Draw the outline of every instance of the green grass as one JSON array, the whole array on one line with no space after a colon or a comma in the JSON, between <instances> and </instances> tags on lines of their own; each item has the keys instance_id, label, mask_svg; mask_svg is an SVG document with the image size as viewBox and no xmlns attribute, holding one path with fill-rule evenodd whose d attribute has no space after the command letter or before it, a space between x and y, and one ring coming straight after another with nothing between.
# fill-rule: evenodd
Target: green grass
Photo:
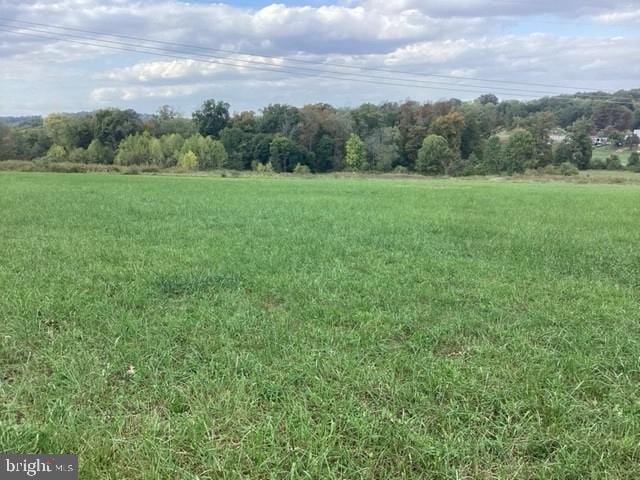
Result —
<instances>
[{"instance_id":1,"label":"green grass","mask_svg":"<svg viewBox=\"0 0 640 480\"><path fill-rule=\"evenodd\" d=\"M0 450L15 452L75 452L80 454L81 478L120 479L270 479L629 478L640 478L640 186L477 181L174 177L0 173Z\"/></svg>"},{"instance_id":2,"label":"green grass","mask_svg":"<svg viewBox=\"0 0 640 480\"><path fill-rule=\"evenodd\" d=\"M593 159L597 159L605 161L609 156L613 154L617 155L620 159L622 164L625 165L627 164L631 151L629 148L617 148L613 146L607 146L605 147L594 147L592 155Z\"/></svg>"}]
</instances>

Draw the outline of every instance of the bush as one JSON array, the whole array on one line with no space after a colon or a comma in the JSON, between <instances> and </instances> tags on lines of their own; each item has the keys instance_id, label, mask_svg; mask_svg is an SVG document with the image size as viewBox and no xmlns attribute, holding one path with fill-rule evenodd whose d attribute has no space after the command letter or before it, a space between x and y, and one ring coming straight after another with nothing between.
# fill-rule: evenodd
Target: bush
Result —
<instances>
[{"instance_id":1,"label":"bush","mask_svg":"<svg viewBox=\"0 0 640 480\"><path fill-rule=\"evenodd\" d=\"M67 155L66 151L63 146L57 145L52 145L45 156L45 159L50 162L63 162L67 159Z\"/></svg>"},{"instance_id":2,"label":"bush","mask_svg":"<svg viewBox=\"0 0 640 480\"><path fill-rule=\"evenodd\" d=\"M607 158L606 163L606 169L609 170L621 170L623 167L619 157L617 155L613 154Z\"/></svg>"},{"instance_id":3,"label":"bush","mask_svg":"<svg viewBox=\"0 0 640 480\"><path fill-rule=\"evenodd\" d=\"M399 165L394 168L393 173L398 174L407 174L409 173L409 169L407 167L400 165Z\"/></svg>"},{"instance_id":4,"label":"bush","mask_svg":"<svg viewBox=\"0 0 640 480\"><path fill-rule=\"evenodd\" d=\"M450 171L451 176L470 176L475 174L474 166L469 160L465 160L457 159L451 164Z\"/></svg>"},{"instance_id":5,"label":"bush","mask_svg":"<svg viewBox=\"0 0 640 480\"><path fill-rule=\"evenodd\" d=\"M198 167L198 158L195 153L190 150L188 150L181 155L178 162L178 167L183 168L189 170L196 170Z\"/></svg>"},{"instance_id":6,"label":"bush","mask_svg":"<svg viewBox=\"0 0 640 480\"><path fill-rule=\"evenodd\" d=\"M640 168L640 153L636 151L631 153L628 160L627 165L630 168L636 170Z\"/></svg>"},{"instance_id":7,"label":"bush","mask_svg":"<svg viewBox=\"0 0 640 480\"><path fill-rule=\"evenodd\" d=\"M311 174L311 172L310 168L306 165L305 165L298 163L294 168L293 173L299 175L307 175Z\"/></svg>"},{"instance_id":8,"label":"bush","mask_svg":"<svg viewBox=\"0 0 640 480\"><path fill-rule=\"evenodd\" d=\"M132 135L127 137L120 143L115 160L115 164L126 165L138 165L149 164L162 165L164 162L164 156L161 144L159 140L150 136L148 132Z\"/></svg>"},{"instance_id":9,"label":"bush","mask_svg":"<svg viewBox=\"0 0 640 480\"><path fill-rule=\"evenodd\" d=\"M59 162L57 163L50 163L48 166L48 171L52 172L61 173L87 173L88 169L86 164L82 164L67 162Z\"/></svg>"},{"instance_id":10,"label":"bush","mask_svg":"<svg viewBox=\"0 0 640 480\"><path fill-rule=\"evenodd\" d=\"M578 167L569 162L564 162L559 165L558 170L561 175L568 176L578 175L579 173Z\"/></svg>"},{"instance_id":11,"label":"bush","mask_svg":"<svg viewBox=\"0 0 640 480\"><path fill-rule=\"evenodd\" d=\"M219 141L208 137L204 137L199 134L195 134L184 141L182 148L182 154L180 160L185 153L190 151L195 154L198 164L196 167L202 170L206 170L225 167L228 161L228 156L223 144Z\"/></svg>"},{"instance_id":12,"label":"bush","mask_svg":"<svg viewBox=\"0 0 640 480\"><path fill-rule=\"evenodd\" d=\"M605 161L601 159L596 158L592 158L589 164L589 168L593 170L605 170L607 166Z\"/></svg>"},{"instance_id":13,"label":"bush","mask_svg":"<svg viewBox=\"0 0 640 480\"><path fill-rule=\"evenodd\" d=\"M89 156L86 149L80 148L76 148L69 153L69 161L73 163L85 163L83 164L89 163Z\"/></svg>"},{"instance_id":14,"label":"bush","mask_svg":"<svg viewBox=\"0 0 640 480\"><path fill-rule=\"evenodd\" d=\"M258 162L255 166L255 172L259 174L273 174L274 172L271 162L266 163L268 164L263 164Z\"/></svg>"}]
</instances>

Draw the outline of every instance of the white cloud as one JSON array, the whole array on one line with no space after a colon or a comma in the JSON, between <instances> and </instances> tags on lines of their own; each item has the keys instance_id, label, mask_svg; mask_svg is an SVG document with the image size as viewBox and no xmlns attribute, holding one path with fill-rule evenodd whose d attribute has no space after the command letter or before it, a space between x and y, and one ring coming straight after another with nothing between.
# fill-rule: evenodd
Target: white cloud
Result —
<instances>
[{"instance_id":1,"label":"white cloud","mask_svg":"<svg viewBox=\"0 0 640 480\"><path fill-rule=\"evenodd\" d=\"M314 62L393 69L412 72L470 76L513 81L565 84L606 89L638 87L640 48L636 39L598 37L596 25L592 34L571 35L558 33L561 27L548 25L548 34L507 34L514 23L501 17L522 19L546 13L561 17L587 16L602 25L633 24L640 22L640 11L625 0L506 1L502 0L346 0L337 5L291 6L273 4L257 10L222 4L182 3L177 0L24 0L20 2L0 0L0 17L107 32L223 50L261 53L275 58L233 56L241 62L210 58L208 63L186 58L151 58L111 49L0 33L0 58L3 66L0 78L0 109L19 108L22 95L46 104L53 91L59 104L74 95L69 110L80 104L117 104L146 110L157 99L172 99L189 107L211 94L255 108L271 101L323 101L341 103L364 100L399 99L411 96L421 100L452 95L467 98L474 94L456 92L456 81L449 82L450 91L421 88L405 88L263 72L273 64L292 69L318 67L283 61L284 57ZM208 52L181 47L175 57L193 57L184 51L203 54ZM134 49L145 42L119 38ZM226 56L222 51L209 51L210 56ZM486 91L502 86L486 83ZM27 93L24 78L29 78L29 89Z\"/></svg>"}]
</instances>

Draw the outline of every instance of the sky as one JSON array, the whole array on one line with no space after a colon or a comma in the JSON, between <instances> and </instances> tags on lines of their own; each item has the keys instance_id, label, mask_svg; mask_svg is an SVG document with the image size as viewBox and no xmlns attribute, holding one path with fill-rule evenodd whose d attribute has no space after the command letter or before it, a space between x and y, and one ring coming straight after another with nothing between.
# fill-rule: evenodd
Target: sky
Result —
<instances>
[{"instance_id":1,"label":"sky","mask_svg":"<svg viewBox=\"0 0 640 480\"><path fill-rule=\"evenodd\" d=\"M307 104L320 102L343 106L405 100L432 101L447 98L472 99L490 91L502 98L528 99L554 94L597 90L610 91L640 87L640 0L304 0L273 2L258 0L227 2L160 0L0 0L0 115L30 115L93 110L108 107L131 108L149 114L168 104L187 116L207 98L230 102L233 111L256 110L271 103Z\"/></svg>"}]
</instances>

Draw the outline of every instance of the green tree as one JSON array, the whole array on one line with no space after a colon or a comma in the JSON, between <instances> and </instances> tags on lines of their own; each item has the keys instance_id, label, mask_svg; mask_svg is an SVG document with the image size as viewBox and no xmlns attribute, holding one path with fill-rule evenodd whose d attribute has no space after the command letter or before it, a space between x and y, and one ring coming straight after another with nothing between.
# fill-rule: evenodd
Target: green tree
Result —
<instances>
[{"instance_id":1,"label":"green tree","mask_svg":"<svg viewBox=\"0 0 640 480\"><path fill-rule=\"evenodd\" d=\"M0 160L4 160L13 159L17 158L16 138L13 129L6 125L0 123Z\"/></svg>"},{"instance_id":2,"label":"green tree","mask_svg":"<svg viewBox=\"0 0 640 480\"><path fill-rule=\"evenodd\" d=\"M182 135L175 133L164 135L159 139L162 151L163 161L164 159L162 166L169 167L176 166L180 158L185 140Z\"/></svg>"},{"instance_id":3,"label":"green tree","mask_svg":"<svg viewBox=\"0 0 640 480\"><path fill-rule=\"evenodd\" d=\"M113 151L116 151L119 145L122 140L141 131L142 125L138 114L132 110L106 109L95 112L95 131L94 138L98 140L105 146L109 148Z\"/></svg>"},{"instance_id":4,"label":"green tree","mask_svg":"<svg viewBox=\"0 0 640 480\"><path fill-rule=\"evenodd\" d=\"M464 114L458 111L454 111L442 116L437 117L431 125L430 129L430 133L443 137L447 142L451 151L455 156L456 158L460 156L462 140L462 137L465 125L465 119Z\"/></svg>"},{"instance_id":5,"label":"green tree","mask_svg":"<svg viewBox=\"0 0 640 480\"><path fill-rule=\"evenodd\" d=\"M308 155L305 151L289 138L282 135L276 135L270 145L270 162L273 168L277 172L288 172L292 171L296 164L300 164L304 165L308 164Z\"/></svg>"},{"instance_id":6,"label":"green tree","mask_svg":"<svg viewBox=\"0 0 640 480\"><path fill-rule=\"evenodd\" d=\"M187 152L182 153L178 161L178 167L190 170L195 170L198 168L199 160L195 153L190 150L185 151Z\"/></svg>"},{"instance_id":7,"label":"green tree","mask_svg":"<svg viewBox=\"0 0 640 480\"><path fill-rule=\"evenodd\" d=\"M249 133L238 127L227 127L219 132L220 140L224 146L228 154L229 158L228 163L230 168L239 169L249 168L252 160L252 150L251 139L254 134Z\"/></svg>"},{"instance_id":8,"label":"green tree","mask_svg":"<svg viewBox=\"0 0 640 480\"><path fill-rule=\"evenodd\" d=\"M257 120L257 125L258 129L261 133L280 134L287 136L292 136L297 128L301 118L299 110L295 107L289 105L273 104L266 107L262 110L262 114Z\"/></svg>"},{"instance_id":9,"label":"green tree","mask_svg":"<svg viewBox=\"0 0 640 480\"><path fill-rule=\"evenodd\" d=\"M217 101L210 99L204 102L200 109L196 110L193 114L193 120L197 127L198 132L203 136L210 136L217 137L220 131L227 126L230 119L229 108L229 104L221 101Z\"/></svg>"},{"instance_id":10,"label":"green tree","mask_svg":"<svg viewBox=\"0 0 640 480\"><path fill-rule=\"evenodd\" d=\"M359 170L364 167L366 159L366 151L364 143L357 134L351 134L346 143L345 163L347 167L353 170Z\"/></svg>"},{"instance_id":11,"label":"green tree","mask_svg":"<svg viewBox=\"0 0 640 480\"><path fill-rule=\"evenodd\" d=\"M503 148L502 143L499 137L494 135L489 138L486 142L483 150L482 161L482 165L485 172L491 174L500 173L503 169Z\"/></svg>"},{"instance_id":12,"label":"green tree","mask_svg":"<svg viewBox=\"0 0 640 480\"><path fill-rule=\"evenodd\" d=\"M161 143L158 139L151 136L147 131L142 134L132 135L126 138L120 143L115 159L115 163L121 165L143 165L147 164L164 166L164 156Z\"/></svg>"},{"instance_id":13,"label":"green tree","mask_svg":"<svg viewBox=\"0 0 640 480\"><path fill-rule=\"evenodd\" d=\"M187 137L196 133L196 127L192 119L183 117L174 109L167 105L163 105L158 110L147 123L146 127L153 136L159 137L170 134L178 134L183 137Z\"/></svg>"},{"instance_id":14,"label":"green tree","mask_svg":"<svg viewBox=\"0 0 640 480\"><path fill-rule=\"evenodd\" d=\"M456 157L450 148L446 139L441 135L430 134L424 140L422 146L418 152L418 156L416 164L416 170L421 173L426 174L449 174L450 168Z\"/></svg>"},{"instance_id":15,"label":"green tree","mask_svg":"<svg viewBox=\"0 0 640 480\"><path fill-rule=\"evenodd\" d=\"M640 153L636 151L631 153L628 160L627 165L629 167L636 169L640 167Z\"/></svg>"},{"instance_id":16,"label":"green tree","mask_svg":"<svg viewBox=\"0 0 640 480\"><path fill-rule=\"evenodd\" d=\"M113 163L114 157L114 153L112 149L106 146L98 139L94 139L87 148L87 163L105 164L109 164Z\"/></svg>"},{"instance_id":17,"label":"green tree","mask_svg":"<svg viewBox=\"0 0 640 480\"><path fill-rule=\"evenodd\" d=\"M535 141L533 136L529 131L522 129L516 129L511 134L504 149L504 155L503 153L505 171L509 174L519 172L524 172L525 169L535 167Z\"/></svg>"},{"instance_id":18,"label":"green tree","mask_svg":"<svg viewBox=\"0 0 640 480\"><path fill-rule=\"evenodd\" d=\"M182 154L188 151L192 151L198 159L200 170L206 170L225 167L228 160L228 156L223 144L221 142L210 137L204 137L198 133L186 139L182 148Z\"/></svg>"},{"instance_id":19,"label":"green tree","mask_svg":"<svg viewBox=\"0 0 640 480\"><path fill-rule=\"evenodd\" d=\"M386 127L375 130L372 135L366 138L365 143L369 159L373 169L380 171L390 171L397 165L400 159L400 150L399 146L400 138L400 133L398 127Z\"/></svg>"},{"instance_id":20,"label":"green tree","mask_svg":"<svg viewBox=\"0 0 640 480\"><path fill-rule=\"evenodd\" d=\"M46 160L53 162L62 162L68 160L67 153L65 148L59 145L52 145L45 156Z\"/></svg>"},{"instance_id":21,"label":"green tree","mask_svg":"<svg viewBox=\"0 0 640 480\"><path fill-rule=\"evenodd\" d=\"M583 170L588 168L591 161L593 148L590 135L591 123L588 119L580 119L573 124L570 130L570 134L567 139L571 147L572 155L571 163L574 163L578 168Z\"/></svg>"}]
</instances>

